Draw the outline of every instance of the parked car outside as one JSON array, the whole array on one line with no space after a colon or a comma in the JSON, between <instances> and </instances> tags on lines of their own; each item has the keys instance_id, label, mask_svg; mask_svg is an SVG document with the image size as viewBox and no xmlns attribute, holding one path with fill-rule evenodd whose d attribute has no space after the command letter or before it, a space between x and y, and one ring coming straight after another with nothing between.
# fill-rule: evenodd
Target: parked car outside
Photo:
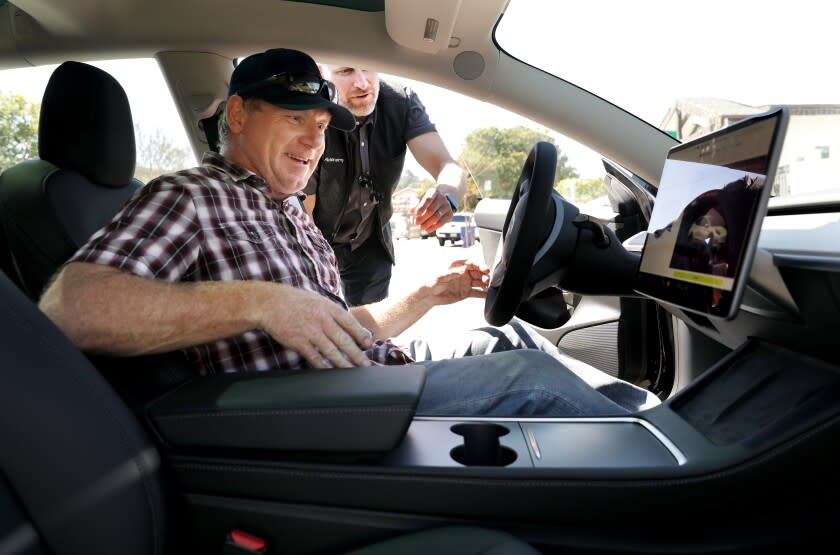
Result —
<instances>
[{"instance_id":1,"label":"parked car outside","mask_svg":"<svg viewBox=\"0 0 840 555\"><path fill-rule=\"evenodd\" d=\"M475 240L477 240L476 226L472 213L455 213L452 220L446 223L436 230L435 234L441 247L443 247L448 239L454 245L456 241L465 241L465 246L469 246ZM469 234L467 237L465 233Z\"/></svg>"}]
</instances>

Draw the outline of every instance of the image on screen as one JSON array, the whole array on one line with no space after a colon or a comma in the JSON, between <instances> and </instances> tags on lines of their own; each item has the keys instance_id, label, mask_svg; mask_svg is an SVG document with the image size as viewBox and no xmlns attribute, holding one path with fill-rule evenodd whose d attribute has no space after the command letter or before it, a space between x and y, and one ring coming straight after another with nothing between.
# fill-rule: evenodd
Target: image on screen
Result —
<instances>
[{"instance_id":1,"label":"image on screen","mask_svg":"<svg viewBox=\"0 0 840 555\"><path fill-rule=\"evenodd\" d=\"M784 110L778 109L693 141L673 148L666 159L644 246L636 287L638 292L666 301L688 310L718 317L731 318L736 311L748 269L742 272L751 259L772 181L786 115Z\"/></svg>"}]
</instances>

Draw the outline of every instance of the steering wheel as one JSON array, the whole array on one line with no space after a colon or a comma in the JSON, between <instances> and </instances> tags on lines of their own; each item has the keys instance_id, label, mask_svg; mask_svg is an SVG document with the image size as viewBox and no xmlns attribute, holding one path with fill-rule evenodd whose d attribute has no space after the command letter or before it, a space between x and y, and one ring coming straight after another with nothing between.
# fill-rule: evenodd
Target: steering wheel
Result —
<instances>
[{"instance_id":1,"label":"steering wheel","mask_svg":"<svg viewBox=\"0 0 840 555\"><path fill-rule=\"evenodd\" d=\"M495 326L506 324L515 314L525 296L528 280L537 252L551 230L549 223L553 221L555 208L551 198L556 173L557 157L556 146L546 142L538 142L531 150L524 165L511 201L502 232L503 250L499 261L493 269L485 303L484 317L488 323Z\"/></svg>"}]
</instances>

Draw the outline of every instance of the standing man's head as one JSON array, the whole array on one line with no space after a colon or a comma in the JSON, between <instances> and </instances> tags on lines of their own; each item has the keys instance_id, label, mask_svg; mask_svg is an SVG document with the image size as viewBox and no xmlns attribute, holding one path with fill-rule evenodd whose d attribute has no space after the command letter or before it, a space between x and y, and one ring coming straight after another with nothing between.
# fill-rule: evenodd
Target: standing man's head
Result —
<instances>
[{"instance_id":1,"label":"standing man's head","mask_svg":"<svg viewBox=\"0 0 840 555\"><path fill-rule=\"evenodd\" d=\"M377 72L346 66L325 66L328 73L328 78L335 84L338 102L349 110L359 119L365 118L373 112L378 98L380 87L379 77Z\"/></svg>"},{"instance_id":2,"label":"standing man's head","mask_svg":"<svg viewBox=\"0 0 840 555\"><path fill-rule=\"evenodd\" d=\"M223 155L265 179L273 196L282 199L303 189L314 171L324 150L324 135L327 127L332 126L345 131L354 129L355 121L351 112L333 102L335 89L330 82L323 79L313 59L303 52L286 49L274 49L244 58L231 75L228 99L220 126L220 136Z\"/></svg>"}]
</instances>

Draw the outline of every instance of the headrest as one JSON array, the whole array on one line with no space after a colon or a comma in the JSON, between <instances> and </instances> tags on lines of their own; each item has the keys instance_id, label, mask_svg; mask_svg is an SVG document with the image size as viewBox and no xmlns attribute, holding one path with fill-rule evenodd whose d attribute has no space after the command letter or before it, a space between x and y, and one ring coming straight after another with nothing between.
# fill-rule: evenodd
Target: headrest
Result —
<instances>
[{"instance_id":1,"label":"headrest","mask_svg":"<svg viewBox=\"0 0 840 555\"><path fill-rule=\"evenodd\" d=\"M39 157L61 168L75 169L93 182L110 187L122 187L130 184L135 170L136 157L133 122L128 99L121 85L109 74L93 66L72 61L62 64L54 71L46 87L41 107L39 129Z\"/></svg>"}]
</instances>

